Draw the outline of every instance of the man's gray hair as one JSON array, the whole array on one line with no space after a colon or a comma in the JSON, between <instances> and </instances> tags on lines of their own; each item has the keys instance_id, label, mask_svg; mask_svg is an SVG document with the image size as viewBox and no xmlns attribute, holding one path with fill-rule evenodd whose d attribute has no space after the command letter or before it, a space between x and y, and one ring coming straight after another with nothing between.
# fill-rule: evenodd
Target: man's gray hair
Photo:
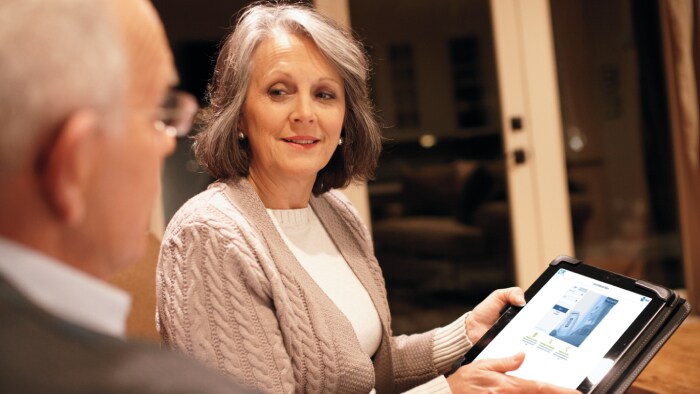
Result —
<instances>
[{"instance_id":1,"label":"man's gray hair","mask_svg":"<svg viewBox=\"0 0 700 394\"><path fill-rule=\"evenodd\" d=\"M106 1L81 0L1 0L0 8L0 172L8 170L41 144L47 144L52 135L71 113L82 108L92 108L100 112L106 113L123 100L126 84L126 61L116 18Z\"/></svg>"},{"instance_id":2,"label":"man's gray hair","mask_svg":"<svg viewBox=\"0 0 700 394\"><path fill-rule=\"evenodd\" d=\"M373 176L381 149L381 136L369 97L368 86L369 65L367 57L360 43L352 37L350 32L308 6L260 2L248 7L239 18L236 28L224 43L218 58L212 83L209 89L210 112L204 117L205 128L196 136L195 153L200 163L216 178L232 178L247 176L249 168L249 158L247 144L241 144L237 137L251 74L251 60L255 50L261 42L277 33L299 34L310 38L343 78L346 100L346 113L342 133L345 143L337 149L328 165L319 172L314 189L314 194L320 194L332 188L343 187L353 180L367 180Z\"/></svg>"}]
</instances>

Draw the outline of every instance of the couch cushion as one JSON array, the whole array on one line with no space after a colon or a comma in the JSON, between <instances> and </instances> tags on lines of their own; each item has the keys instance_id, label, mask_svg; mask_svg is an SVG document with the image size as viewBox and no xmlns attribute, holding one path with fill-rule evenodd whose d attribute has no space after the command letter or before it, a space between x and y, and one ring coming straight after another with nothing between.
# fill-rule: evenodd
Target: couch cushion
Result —
<instances>
[{"instance_id":1,"label":"couch cushion","mask_svg":"<svg viewBox=\"0 0 700 394\"><path fill-rule=\"evenodd\" d=\"M451 163L429 165L418 168L403 167L400 173L402 188L403 216L453 216L466 223L470 223L477 208L493 194L494 182L493 178L480 162L476 161L457 160Z\"/></svg>"},{"instance_id":2,"label":"couch cushion","mask_svg":"<svg viewBox=\"0 0 700 394\"><path fill-rule=\"evenodd\" d=\"M451 217L426 216L414 216L385 219L375 223L373 229L375 244L378 254L388 251L395 253L436 257L448 260L457 260L478 257L482 256L484 251L484 242L482 230L475 226L466 225Z\"/></svg>"},{"instance_id":3,"label":"couch cushion","mask_svg":"<svg viewBox=\"0 0 700 394\"><path fill-rule=\"evenodd\" d=\"M456 217L461 221L465 223L473 223L474 215L481 205L493 197L493 192L495 183L495 179L486 169L482 163L475 164L474 162L460 161L456 161L454 164L460 176L459 177L461 183L459 208L456 213Z\"/></svg>"},{"instance_id":4,"label":"couch cushion","mask_svg":"<svg viewBox=\"0 0 700 394\"><path fill-rule=\"evenodd\" d=\"M404 207L404 215L411 216L423 215L452 216L464 216L464 197L465 185L480 172L480 163L473 161L458 160L451 163L427 165L419 168L403 167L400 173L400 178L402 185L402 192Z\"/></svg>"}]
</instances>

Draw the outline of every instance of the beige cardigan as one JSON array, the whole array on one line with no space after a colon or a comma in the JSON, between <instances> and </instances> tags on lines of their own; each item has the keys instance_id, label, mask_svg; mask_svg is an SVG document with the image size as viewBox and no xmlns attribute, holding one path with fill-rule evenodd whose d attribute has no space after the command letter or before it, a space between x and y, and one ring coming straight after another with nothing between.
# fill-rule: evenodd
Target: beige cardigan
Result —
<instances>
[{"instance_id":1,"label":"beige cardigan","mask_svg":"<svg viewBox=\"0 0 700 394\"><path fill-rule=\"evenodd\" d=\"M370 295L382 322L382 342L372 360L362 351L351 324L297 261L280 236L261 201L246 179L225 183L216 183L186 203L169 223L164 237L157 271L158 325L163 342L232 375L246 386L268 393L321 392L368 393L374 386L378 393L403 391L428 381L447 371L453 361L461 356L464 347L455 343L464 339L450 338L441 347L457 350L437 366L433 360L435 330L422 334L393 337L383 277L374 255L370 236L354 209L340 193L332 191L311 199L310 204L347 262Z\"/></svg>"}]
</instances>

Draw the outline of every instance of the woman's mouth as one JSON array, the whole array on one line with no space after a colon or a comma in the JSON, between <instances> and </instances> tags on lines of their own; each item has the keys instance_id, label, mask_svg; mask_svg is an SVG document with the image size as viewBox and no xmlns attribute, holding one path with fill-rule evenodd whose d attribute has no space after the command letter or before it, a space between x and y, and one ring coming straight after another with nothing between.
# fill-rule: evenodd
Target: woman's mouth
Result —
<instances>
[{"instance_id":1,"label":"woman's mouth","mask_svg":"<svg viewBox=\"0 0 700 394\"><path fill-rule=\"evenodd\" d=\"M312 137L302 136L293 136L295 137L282 138L282 141L289 143L300 145L306 145L304 146L312 145L320 141L317 139Z\"/></svg>"}]
</instances>

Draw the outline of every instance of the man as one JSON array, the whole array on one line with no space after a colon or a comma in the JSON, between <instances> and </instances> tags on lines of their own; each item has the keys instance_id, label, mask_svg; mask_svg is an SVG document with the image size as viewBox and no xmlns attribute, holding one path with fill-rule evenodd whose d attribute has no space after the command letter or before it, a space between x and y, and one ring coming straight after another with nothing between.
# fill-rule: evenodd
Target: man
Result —
<instances>
[{"instance_id":1,"label":"man","mask_svg":"<svg viewBox=\"0 0 700 394\"><path fill-rule=\"evenodd\" d=\"M130 297L98 280L138 258L143 250L151 206L158 189L158 177L163 160L174 148L173 127L162 127L179 108L164 113L161 105L177 77L161 23L147 0L1 0L0 5L0 393L54 392L114 393L119 392L234 392L236 387L225 378L181 357L146 346L124 341L124 324Z\"/></svg>"}]
</instances>

